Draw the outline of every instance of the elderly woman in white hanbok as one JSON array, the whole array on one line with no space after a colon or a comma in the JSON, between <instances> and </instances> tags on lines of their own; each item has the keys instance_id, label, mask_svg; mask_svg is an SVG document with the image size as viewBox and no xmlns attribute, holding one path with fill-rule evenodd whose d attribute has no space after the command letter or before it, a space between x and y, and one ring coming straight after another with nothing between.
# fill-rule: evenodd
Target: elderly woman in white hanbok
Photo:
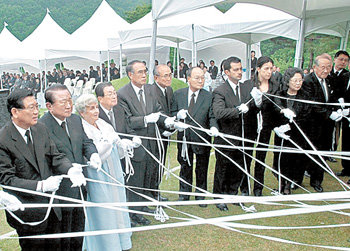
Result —
<instances>
[{"instance_id":1,"label":"elderly woman in white hanbok","mask_svg":"<svg viewBox=\"0 0 350 251\"><path fill-rule=\"evenodd\" d=\"M88 178L117 184L114 180L108 177L105 172L117 180L120 186L115 186L93 182L87 182L88 195L87 200L91 202L101 203L126 202L126 197L124 185L124 178L120 160L126 150L138 145L132 141L127 139L121 139L110 124L99 118L99 112L97 100L95 96L91 94L84 94L77 99L75 105L76 109L83 119L83 126L86 134L95 144L101 159L103 163L102 166L103 171L97 171L96 169L88 168L87 173ZM87 217L85 227L85 231L107 230L114 229L130 228L129 212L125 211L126 207L122 207L116 210L99 207L87 207L86 210ZM131 232L125 233L88 236L84 238L84 249L89 251L98 250L127 250L132 247L131 238Z\"/></svg>"}]
</instances>

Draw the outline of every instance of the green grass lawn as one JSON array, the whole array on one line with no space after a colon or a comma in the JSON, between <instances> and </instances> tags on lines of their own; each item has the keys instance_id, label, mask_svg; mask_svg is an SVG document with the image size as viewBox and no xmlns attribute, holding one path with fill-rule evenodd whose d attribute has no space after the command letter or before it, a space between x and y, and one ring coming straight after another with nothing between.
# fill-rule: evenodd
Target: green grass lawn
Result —
<instances>
[{"instance_id":1,"label":"green grass lawn","mask_svg":"<svg viewBox=\"0 0 350 251\"><path fill-rule=\"evenodd\" d=\"M242 249L247 250L317 250L317 248L306 247L265 240L245 234L239 233L210 225L195 226L139 232L134 233L132 238L133 244L133 250L238 250ZM246 232L272 236L305 243L314 244L336 246L350 247L350 243L349 228L332 228L301 230L250 230L240 229ZM349 217L337 214L325 212L326 213L309 214L242 221L240 223L271 226L308 226L319 225L340 224L349 223ZM213 204L204 209L194 205L192 206L175 206L176 209L204 218L209 218L241 214L245 214L238 206L228 205L229 211L225 212L221 212ZM325 175L325 179L323 185L325 191L332 191L341 190L340 185L333 179L329 175ZM19 250L19 248L17 240L2 240L0 243L0 250ZM164 179L161 186L162 189L178 191L178 182L173 176L167 180ZM210 166L208 176L209 191L212 191L215 158L213 154L210 160ZM0 234L6 233L12 230L6 223L4 211L0 211ZM265 184L272 188L277 188L277 181L267 169L265 177ZM172 143L168 153L171 159L171 166L174 167L178 165L176 158L176 145ZM268 206L255 203L255 207L259 212L282 209L282 206ZM187 217L185 215L166 209L169 216ZM305 177L304 184L305 188L314 193L314 191L309 184L309 179ZM336 163L331 165L334 171L340 171L340 160ZM162 194L167 197L172 201L177 200L177 196L173 194ZM272 154L268 152L267 163L271 166L272 158ZM152 224L162 224L151 217L147 218L152 219ZM177 222L177 220L171 219L163 224ZM268 189L264 189L264 195L269 195ZM302 193L300 188L295 193Z\"/></svg>"}]
</instances>

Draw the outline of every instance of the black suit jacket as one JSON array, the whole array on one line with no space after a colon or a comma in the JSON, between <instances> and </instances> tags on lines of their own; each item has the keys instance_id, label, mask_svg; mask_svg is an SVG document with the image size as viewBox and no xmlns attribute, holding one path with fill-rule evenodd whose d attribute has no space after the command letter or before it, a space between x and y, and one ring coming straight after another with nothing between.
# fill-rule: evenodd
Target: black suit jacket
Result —
<instances>
[{"instance_id":1,"label":"black suit jacket","mask_svg":"<svg viewBox=\"0 0 350 251\"><path fill-rule=\"evenodd\" d=\"M124 109L127 126L127 129L130 134L138 135L139 136L156 137L155 124L150 123L145 126L144 119L145 115L148 115L152 113L159 112L163 112L161 106L156 99L152 93L152 86L148 84L144 84L144 94L146 102L146 114L143 111L141 105L137 96L133 88L131 82L118 90L118 99L120 104ZM142 144L154 154L157 156L159 155L157 144L155 140L142 139ZM135 150L133 161L141 162L145 160L144 159L146 152L141 146ZM164 127L164 123L165 117L161 116L157 123L160 126Z\"/></svg>"},{"instance_id":2,"label":"black suit jacket","mask_svg":"<svg viewBox=\"0 0 350 251\"><path fill-rule=\"evenodd\" d=\"M223 133L238 136L242 136L242 114L240 114L237 107L243 103L247 103L251 98L250 91L252 90L253 86L252 82L240 83L239 91L240 95L240 99L234 92L227 80L224 84L216 88L213 92L213 111L219 127L219 131ZM250 129L249 131L256 131L256 119L257 109L255 106L253 101L248 103L249 111L245 114L243 116L245 128L245 136L248 132L248 128ZM214 140L215 144L220 144L227 145L227 142L217 136ZM230 140L233 144L237 145L241 145L243 142L235 140Z\"/></svg>"},{"instance_id":3,"label":"black suit jacket","mask_svg":"<svg viewBox=\"0 0 350 251\"><path fill-rule=\"evenodd\" d=\"M313 73L306 75L303 82L302 89L306 94L309 99L309 100L326 103L326 99L322 88L320 83L317 78L314 72ZM329 119L329 117L333 109L332 107L323 105L311 105L312 110L310 115L313 122L317 124L321 123L322 125L322 121ZM334 102L335 97L331 91L328 79L325 79L327 87L328 97L328 102Z\"/></svg>"},{"instance_id":4,"label":"black suit jacket","mask_svg":"<svg viewBox=\"0 0 350 251\"><path fill-rule=\"evenodd\" d=\"M201 89L199 93L193 109L192 116L194 120L200 124L203 128L209 129L214 126L214 127L218 128L218 125L213 113L212 104L212 96L207 90ZM172 116L176 116L178 111L182 109L188 110L188 86L187 88L183 88L176 91L174 93L171 109ZM188 141L199 142L204 143L204 141L190 129L186 129L186 140ZM193 145L191 146L195 154L202 154L210 151L210 147L204 146ZM212 138L206 133L201 131L197 131L197 133L210 142ZM185 121L188 124L198 127L198 126L194 121L187 117ZM178 140L182 140L183 132L178 132Z\"/></svg>"},{"instance_id":5,"label":"black suit jacket","mask_svg":"<svg viewBox=\"0 0 350 251\"><path fill-rule=\"evenodd\" d=\"M119 103L112 108L115 120L116 126L115 131L121 133L127 133L127 129L126 124L124 110ZM99 106L99 117L108 123L113 126L108 116L101 107L100 103Z\"/></svg>"},{"instance_id":6,"label":"black suit jacket","mask_svg":"<svg viewBox=\"0 0 350 251\"><path fill-rule=\"evenodd\" d=\"M158 84L154 83L152 85L152 93L155 97L161 106L162 109L166 115L171 116L171 110L170 112L171 107L171 103L173 95L173 89L170 87L166 87L167 96L167 100L165 97L162 91L157 85Z\"/></svg>"},{"instance_id":7,"label":"black suit jacket","mask_svg":"<svg viewBox=\"0 0 350 251\"><path fill-rule=\"evenodd\" d=\"M211 79L214 79L212 80L216 79L218 73L218 69L217 66L213 65L215 66L210 66L208 72L210 73Z\"/></svg>"},{"instance_id":8,"label":"black suit jacket","mask_svg":"<svg viewBox=\"0 0 350 251\"><path fill-rule=\"evenodd\" d=\"M21 135L10 120L0 131L0 184L10 186L36 191L38 181L44 180L53 175L65 174L73 164L61 153L57 150L56 146L49 136L49 133L44 125L39 123L31 127L31 132L35 153L35 158L31 153L26 143ZM21 219L26 222L33 222L40 221L44 219L47 208L29 208L22 211L13 212ZM41 224L36 226L23 225L6 212L8 224L14 228L32 232L43 231L47 226L47 221ZM49 200L46 197L8 190L9 193L14 195L23 203L41 203L48 204ZM58 208L53 208L58 218L61 219L61 210Z\"/></svg>"},{"instance_id":9,"label":"black suit jacket","mask_svg":"<svg viewBox=\"0 0 350 251\"><path fill-rule=\"evenodd\" d=\"M87 137L83 129L81 118L75 114L72 114L70 117L66 118L66 122L68 129L70 137L68 137L62 128L51 114L50 112L47 112L38 120L46 126L49 132L50 136L55 143L59 152L64 153L69 160L73 163L86 164L86 159L89 160L92 154L98 152L92 140ZM67 179L62 181L60 188L57 193L66 196L73 198L80 198L79 188L71 188L72 183Z\"/></svg>"},{"instance_id":10,"label":"black suit jacket","mask_svg":"<svg viewBox=\"0 0 350 251\"><path fill-rule=\"evenodd\" d=\"M331 72L327 78L329 81L330 88L335 100L337 100L342 97L344 97L344 94L346 91L347 86L349 77L349 71L345 69L344 69L340 72L338 76L334 73L334 67Z\"/></svg>"}]
</instances>

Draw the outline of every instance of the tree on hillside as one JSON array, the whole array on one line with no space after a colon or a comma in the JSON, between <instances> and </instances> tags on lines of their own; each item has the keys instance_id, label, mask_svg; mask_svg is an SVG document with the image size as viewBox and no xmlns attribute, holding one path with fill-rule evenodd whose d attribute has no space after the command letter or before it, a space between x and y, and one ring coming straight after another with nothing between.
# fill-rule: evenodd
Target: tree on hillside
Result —
<instances>
[{"instance_id":1,"label":"tree on hillside","mask_svg":"<svg viewBox=\"0 0 350 251\"><path fill-rule=\"evenodd\" d=\"M152 8L150 4L145 3L145 4L137 6L134 10L128 11L125 12L125 20L130 23L132 23L138 20L150 12Z\"/></svg>"}]
</instances>

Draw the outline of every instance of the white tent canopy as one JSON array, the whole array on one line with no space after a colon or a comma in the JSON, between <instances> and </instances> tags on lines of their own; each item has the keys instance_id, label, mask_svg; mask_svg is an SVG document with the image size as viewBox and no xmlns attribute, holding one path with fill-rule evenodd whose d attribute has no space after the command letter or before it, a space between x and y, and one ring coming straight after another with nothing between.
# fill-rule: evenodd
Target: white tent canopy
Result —
<instances>
[{"instance_id":1,"label":"white tent canopy","mask_svg":"<svg viewBox=\"0 0 350 251\"><path fill-rule=\"evenodd\" d=\"M107 38L114 37L118 37L118 30L124 30L130 28L130 24L120 17L105 0L103 0L99 7L96 10L89 20L87 21L72 34L70 40L70 45L65 49L74 50L108 50L107 42Z\"/></svg>"}]
</instances>

